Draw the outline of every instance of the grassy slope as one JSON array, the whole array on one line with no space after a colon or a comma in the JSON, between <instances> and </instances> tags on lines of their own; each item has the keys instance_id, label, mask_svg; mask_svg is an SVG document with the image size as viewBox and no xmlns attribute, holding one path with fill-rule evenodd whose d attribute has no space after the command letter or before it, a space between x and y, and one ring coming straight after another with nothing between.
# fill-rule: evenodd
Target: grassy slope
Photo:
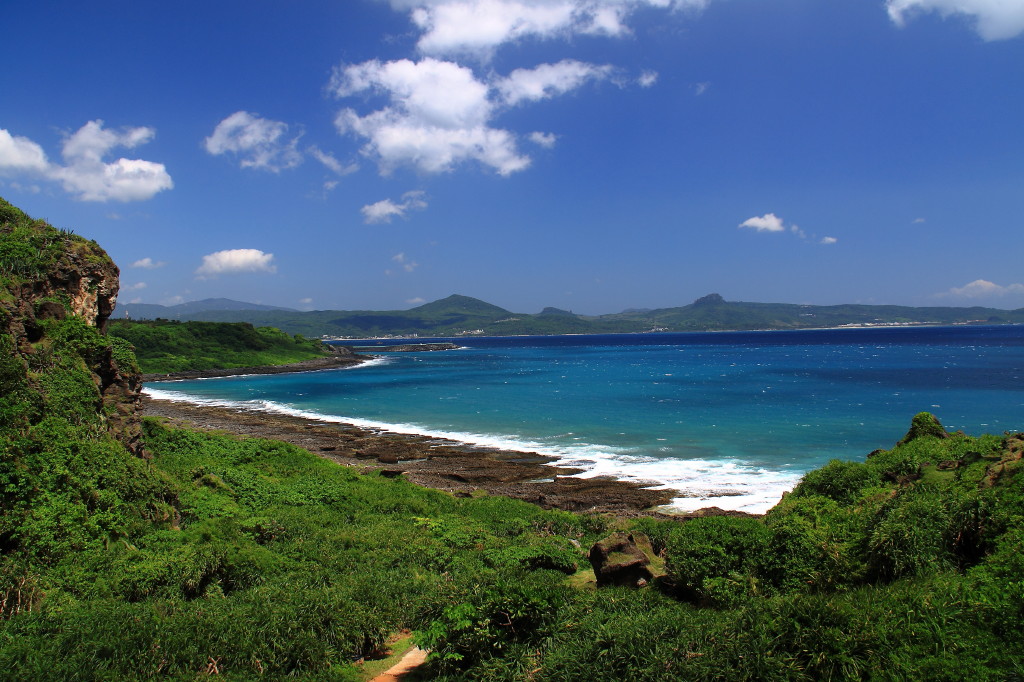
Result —
<instances>
[{"instance_id":1,"label":"grassy slope","mask_svg":"<svg viewBox=\"0 0 1024 682\"><path fill-rule=\"evenodd\" d=\"M298 335L293 337L277 329L266 327L256 328L246 323L190 322L166 321L132 322L122 320L110 322L110 334L132 343L143 373L167 373L190 370L220 369L293 363L328 355L320 340L307 340Z\"/></svg>"}]
</instances>

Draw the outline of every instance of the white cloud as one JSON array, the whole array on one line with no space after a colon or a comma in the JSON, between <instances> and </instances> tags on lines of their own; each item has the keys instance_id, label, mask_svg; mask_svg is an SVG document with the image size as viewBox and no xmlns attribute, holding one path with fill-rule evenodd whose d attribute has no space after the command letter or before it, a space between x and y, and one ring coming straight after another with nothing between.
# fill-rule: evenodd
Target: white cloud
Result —
<instances>
[{"instance_id":1,"label":"white cloud","mask_svg":"<svg viewBox=\"0 0 1024 682\"><path fill-rule=\"evenodd\" d=\"M470 68L448 61L426 58L418 62L405 59L388 62L372 61L340 67L334 73L329 88L338 97L374 94L384 95L389 102L384 107L363 115L351 108L341 110L334 121L341 134L352 134L367 139L361 153L377 160L381 172L386 174L405 164L427 173L446 172L463 163L476 161L506 176L526 168L531 160L518 151L516 136L509 131L493 127L491 121L503 107L549 98L571 91L589 81L608 77L612 68L570 60L515 71L506 78L493 78L491 83L479 79Z\"/></svg>"},{"instance_id":2,"label":"white cloud","mask_svg":"<svg viewBox=\"0 0 1024 682\"><path fill-rule=\"evenodd\" d=\"M50 166L45 153L39 145L27 138L19 136L12 136L7 129L0 129L0 172L19 172L44 173Z\"/></svg>"},{"instance_id":3,"label":"white cloud","mask_svg":"<svg viewBox=\"0 0 1024 682\"><path fill-rule=\"evenodd\" d=\"M422 33L417 46L425 54L470 54L487 59L499 45L529 38L543 39L564 38L585 34L615 37L629 34L627 22L632 12L647 7L666 9L701 8L707 4L707 0L389 0L395 10L408 11L412 21Z\"/></svg>"},{"instance_id":4,"label":"white cloud","mask_svg":"<svg viewBox=\"0 0 1024 682\"><path fill-rule=\"evenodd\" d=\"M178 305L186 301L182 295L176 295L174 296L167 297L161 300L161 304L167 306L171 306Z\"/></svg>"},{"instance_id":5,"label":"white cloud","mask_svg":"<svg viewBox=\"0 0 1024 682\"><path fill-rule=\"evenodd\" d=\"M136 201L149 199L159 192L173 188L173 182L164 165L146 160L120 158L110 164L102 161L112 149L119 147L132 148L148 142L155 136L155 130L148 127L126 128L117 131L104 129L102 119L89 122L73 134L65 138L62 153L67 166L50 168L49 176L61 181L65 190L85 201Z\"/></svg>"},{"instance_id":6,"label":"white cloud","mask_svg":"<svg viewBox=\"0 0 1024 682\"><path fill-rule=\"evenodd\" d=\"M944 18L955 14L962 15L970 19L974 24L976 32L986 41L992 41L1013 38L1024 32L1024 3L1019 0L887 0L886 6L890 18L898 26L903 27L908 19L927 12L939 12Z\"/></svg>"},{"instance_id":7,"label":"white cloud","mask_svg":"<svg viewBox=\"0 0 1024 682\"><path fill-rule=\"evenodd\" d=\"M236 154L240 159L240 167L261 169L276 172L297 166L302 162L302 156L297 147L299 136L288 139L288 125L282 122L263 118L245 111L239 111L230 115L218 124L211 135L205 139L204 146L207 152L213 155Z\"/></svg>"},{"instance_id":8,"label":"white cloud","mask_svg":"<svg viewBox=\"0 0 1024 682\"><path fill-rule=\"evenodd\" d=\"M131 268L154 269L164 266L166 262L158 261L153 261L153 259L149 257L145 257L134 262L130 265Z\"/></svg>"},{"instance_id":9,"label":"white cloud","mask_svg":"<svg viewBox=\"0 0 1024 682\"><path fill-rule=\"evenodd\" d=\"M337 70L329 86L338 97L346 97L365 92L377 92L388 96L390 105L362 117L350 107L342 110L334 120L339 132L355 134L368 140L362 151L364 155L377 158L381 171L386 174L399 165L409 165L428 173L444 172L465 161L476 161L506 176L529 166L529 158L518 154L514 136L507 131L490 127L488 123L493 114L494 106L488 97L489 86L475 78L471 70L457 64L428 58L420 62L401 60L384 63L375 60Z\"/></svg>"},{"instance_id":10,"label":"white cloud","mask_svg":"<svg viewBox=\"0 0 1024 682\"><path fill-rule=\"evenodd\" d=\"M778 217L773 213L768 213L762 216L749 218L738 226L742 228L752 228L759 232L781 232L785 230L782 219Z\"/></svg>"},{"instance_id":11,"label":"white cloud","mask_svg":"<svg viewBox=\"0 0 1024 682\"><path fill-rule=\"evenodd\" d=\"M61 182L64 189L81 200L102 202L113 200L125 202L150 199L159 192L173 188L173 182L163 164L137 159L120 158L108 163L103 160L116 147L134 148L153 139L155 131L149 127L126 128L117 131L104 129L102 119L88 122L74 133L66 136L61 150L65 165L50 162L41 146L25 137L13 136L6 130L0 128L0 172L8 174L26 173L39 175L48 179Z\"/></svg>"},{"instance_id":12,"label":"white cloud","mask_svg":"<svg viewBox=\"0 0 1024 682\"><path fill-rule=\"evenodd\" d=\"M146 288L147 284L144 282L139 282L134 284L121 286L120 289L121 292L133 291L137 291Z\"/></svg>"},{"instance_id":13,"label":"white cloud","mask_svg":"<svg viewBox=\"0 0 1024 682\"><path fill-rule=\"evenodd\" d=\"M710 82L699 82L694 86L695 92L695 96L700 96L704 94L710 87Z\"/></svg>"},{"instance_id":14,"label":"white cloud","mask_svg":"<svg viewBox=\"0 0 1024 682\"><path fill-rule=\"evenodd\" d=\"M404 253L399 253L392 257L392 260L397 263L407 272L413 272L418 267L418 263L407 258ZM392 274L392 271L388 270L387 269L386 274Z\"/></svg>"},{"instance_id":15,"label":"white cloud","mask_svg":"<svg viewBox=\"0 0 1024 682\"><path fill-rule=\"evenodd\" d=\"M366 223L389 223L392 217L404 217L408 211L425 209L428 205L425 199L425 191L410 191L402 195L400 202L395 202L389 199L382 200L365 206L361 209Z\"/></svg>"},{"instance_id":16,"label":"white cloud","mask_svg":"<svg viewBox=\"0 0 1024 682\"><path fill-rule=\"evenodd\" d=\"M311 155L328 169L340 176L348 175L357 171L359 167L357 163L343 164L331 154L321 150L314 145L309 147L306 151Z\"/></svg>"},{"instance_id":17,"label":"white cloud","mask_svg":"<svg viewBox=\"0 0 1024 682\"><path fill-rule=\"evenodd\" d=\"M425 303L426 299L419 297L415 297L406 300L406 303L412 305L417 305Z\"/></svg>"},{"instance_id":18,"label":"white cloud","mask_svg":"<svg viewBox=\"0 0 1024 682\"><path fill-rule=\"evenodd\" d=\"M777 233L789 232L797 238L806 242L811 242L823 245L832 245L838 243L838 238L826 236L819 239L815 234L809 233L794 223L786 227L783 219L773 213L767 213L761 216L751 217L740 224L738 228L749 228L758 232Z\"/></svg>"},{"instance_id":19,"label":"white cloud","mask_svg":"<svg viewBox=\"0 0 1024 682\"><path fill-rule=\"evenodd\" d=\"M525 101L533 101L550 98L576 89L589 80L599 80L607 77L612 69L609 65L599 66L568 59L554 64L543 64L532 69L516 69L507 77L498 81L495 86L503 101L510 106Z\"/></svg>"},{"instance_id":20,"label":"white cloud","mask_svg":"<svg viewBox=\"0 0 1024 682\"><path fill-rule=\"evenodd\" d=\"M647 88L653 86L657 81L659 77L658 72L650 70L643 71L638 79L638 84L642 87Z\"/></svg>"},{"instance_id":21,"label":"white cloud","mask_svg":"<svg viewBox=\"0 0 1024 682\"><path fill-rule=\"evenodd\" d=\"M299 303L304 305L308 305L312 303L313 299L309 297L304 297L306 298L299 299Z\"/></svg>"},{"instance_id":22,"label":"white cloud","mask_svg":"<svg viewBox=\"0 0 1024 682\"><path fill-rule=\"evenodd\" d=\"M557 140L557 136L551 133L533 132L529 134L528 139L539 146L546 148L552 148L555 144Z\"/></svg>"},{"instance_id":23,"label":"white cloud","mask_svg":"<svg viewBox=\"0 0 1024 682\"><path fill-rule=\"evenodd\" d=\"M922 217L918 217L920 218L915 218L912 222L912 224L922 224L926 222L926 219Z\"/></svg>"},{"instance_id":24,"label":"white cloud","mask_svg":"<svg viewBox=\"0 0 1024 682\"><path fill-rule=\"evenodd\" d=\"M1024 294L1024 284L1015 283L1004 286L983 279L979 279L958 288L954 287L938 296L962 299L970 299L998 297L1014 294Z\"/></svg>"},{"instance_id":25,"label":"white cloud","mask_svg":"<svg viewBox=\"0 0 1024 682\"><path fill-rule=\"evenodd\" d=\"M272 264L274 256L257 249L231 249L217 252L203 256L202 265L194 272L201 278L212 277L222 274L226 274L250 272L261 272L272 273L276 272L276 266Z\"/></svg>"}]
</instances>

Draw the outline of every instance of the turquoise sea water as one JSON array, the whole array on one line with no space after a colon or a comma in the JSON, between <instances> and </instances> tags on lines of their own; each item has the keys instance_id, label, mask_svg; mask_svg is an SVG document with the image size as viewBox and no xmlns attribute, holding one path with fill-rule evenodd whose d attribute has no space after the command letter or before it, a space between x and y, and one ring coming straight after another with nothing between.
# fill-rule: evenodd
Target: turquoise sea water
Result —
<instances>
[{"instance_id":1,"label":"turquoise sea water","mask_svg":"<svg viewBox=\"0 0 1024 682\"><path fill-rule=\"evenodd\" d=\"M712 505L757 512L767 509L808 470L835 458L860 459L875 448L890 447L907 431L911 417L922 410L935 413L947 428L975 434L1024 429L1024 325L916 328L459 339L462 349L442 352L382 354L378 360L356 368L297 374L240 377L151 384L147 390L157 396L275 411L402 432L441 436L465 442L551 454L594 475L653 481L682 493L673 503L684 510Z\"/></svg>"}]
</instances>

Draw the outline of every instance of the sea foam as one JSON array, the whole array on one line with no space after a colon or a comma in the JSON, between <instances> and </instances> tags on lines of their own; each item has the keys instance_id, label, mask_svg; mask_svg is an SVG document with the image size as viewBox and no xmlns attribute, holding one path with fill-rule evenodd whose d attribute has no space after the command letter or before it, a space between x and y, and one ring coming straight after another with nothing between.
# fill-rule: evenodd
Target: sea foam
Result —
<instances>
[{"instance_id":1,"label":"sea foam","mask_svg":"<svg viewBox=\"0 0 1024 682\"><path fill-rule=\"evenodd\" d=\"M432 429L412 423L392 423L305 410L271 400L233 400L201 397L178 391L147 387L142 391L154 399L186 402L194 404L283 415L316 421L349 425L378 432L421 436L470 446L511 452L534 453L554 458L554 465L584 470L576 477L583 478L606 477L639 483L653 489L671 490L681 493L668 507L685 512L713 506L728 510L765 513L799 480L800 473L773 471L734 460L715 461L704 459L654 458L638 455L629 449L579 442L571 444L554 444L512 436Z\"/></svg>"}]
</instances>

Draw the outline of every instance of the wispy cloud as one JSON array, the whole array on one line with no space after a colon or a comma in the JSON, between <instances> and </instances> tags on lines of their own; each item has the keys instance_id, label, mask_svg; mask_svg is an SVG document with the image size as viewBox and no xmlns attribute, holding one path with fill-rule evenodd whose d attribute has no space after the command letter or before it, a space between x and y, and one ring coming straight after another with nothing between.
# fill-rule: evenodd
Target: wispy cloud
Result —
<instances>
[{"instance_id":1,"label":"wispy cloud","mask_svg":"<svg viewBox=\"0 0 1024 682\"><path fill-rule=\"evenodd\" d=\"M358 164L354 163L343 164L339 160L329 153L322 150L318 147L314 145L308 148L307 152L328 169L340 176L344 176L356 172L359 168Z\"/></svg>"},{"instance_id":2,"label":"wispy cloud","mask_svg":"<svg viewBox=\"0 0 1024 682\"><path fill-rule=\"evenodd\" d=\"M789 232L801 240L815 242L822 245L832 245L838 242L837 238L829 236L823 237L819 240L816 236L807 232L796 224L792 224L787 228L783 219L773 213L767 213L761 216L754 216L740 223L738 227L752 229L758 232L775 233L782 233Z\"/></svg>"},{"instance_id":3,"label":"wispy cloud","mask_svg":"<svg viewBox=\"0 0 1024 682\"><path fill-rule=\"evenodd\" d=\"M135 261L130 266L131 268L152 269L163 267L166 263L162 261L155 261L150 257L146 257Z\"/></svg>"},{"instance_id":4,"label":"wispy cloud","mask_svg":"<svg viewBox=\"0 0 1024 682\"><path fill-rule=\"evenodd\" d=\"M289 126L284 122L267 119L245 111L237 111L224 119L216 126L213 132L204 142L204 148L212 155L231 154L237 156L242 168L252 168L276 172L298 166L302 161L302 156L297 147L300 134L291 138L288 134Z\"/></svg>"},{"instance_id":5,"label":"wispy cloud","mask_svg":"<svg viewBox=\"0 0 1024 682\"><path fill-rule=\"evenodd\" d=\"M557 141L557 136L551 133L533 132L528 135L528 139L535 144L544 148L553 148Z\"/></svg>"},{"instance_id":6,"label":"wispy cloud","mask_svg":"<svg viewBox=\"0 0 1024 682\"><path fill-rule=\"evenodd\" d=\"M411 273L418 267L418 263L408 258L404 252L403 253L399 253L393 256L391 260L398 264L405 272ZM384 272L389 275L393 274L393 271L389 269Z\"/></svg>"},{"instance_id":7,"label":"wispy cloud","mask_svg":"<svg viewBox=\"0 0 1024 682\"><path fill-rule=\"evenodd\" d=\"M425 209L428 205L425 199L425 192L416 190L404 193L400 202L395 202L389 199L385 199L362 207L361 211L364 216L364 222L369 224L380 223L389 223L393 217L400 217L404 218L409 211Z\"/></svg>"},{"instance_id":8,"label":"wispy cloud","mask_svg":"<svg viewBox=\"0 0 1024 682\"><path fill-rule=\"evenodd\" d=\"M762 216L758 216L752 217L740 223L739 228L751 228L759 232L781 232L785 230L782 219L778 217L773 213L767 213Z\"/></svg>"},{"instance_id":9,"label":"wispy cloud","mask_svg":"<svg viewBox=\"0 0 1024 682\"><path fill-rule=\"evenodd\" d=\"M642 87L647 88L652 86L657 82L659 75L657 71L649 70L644 70L637 80L638 84Z\"/></svg>"},{"instance_id":10,"label":"wispy cloud","mask_svg":"<svg viewBox=\"0 0 1024 682\"><path fill-rule=\"evenodd\" d=\"M972 22L978 35L986 41L1002 40L1016 37L1024 31L1024 4L1018 0L887 0L886 6L890 18L897 26L904 27L908 19L924 13L937 12L945 18L954 15L960 15Z\"/></svg>"}]
</instances>

